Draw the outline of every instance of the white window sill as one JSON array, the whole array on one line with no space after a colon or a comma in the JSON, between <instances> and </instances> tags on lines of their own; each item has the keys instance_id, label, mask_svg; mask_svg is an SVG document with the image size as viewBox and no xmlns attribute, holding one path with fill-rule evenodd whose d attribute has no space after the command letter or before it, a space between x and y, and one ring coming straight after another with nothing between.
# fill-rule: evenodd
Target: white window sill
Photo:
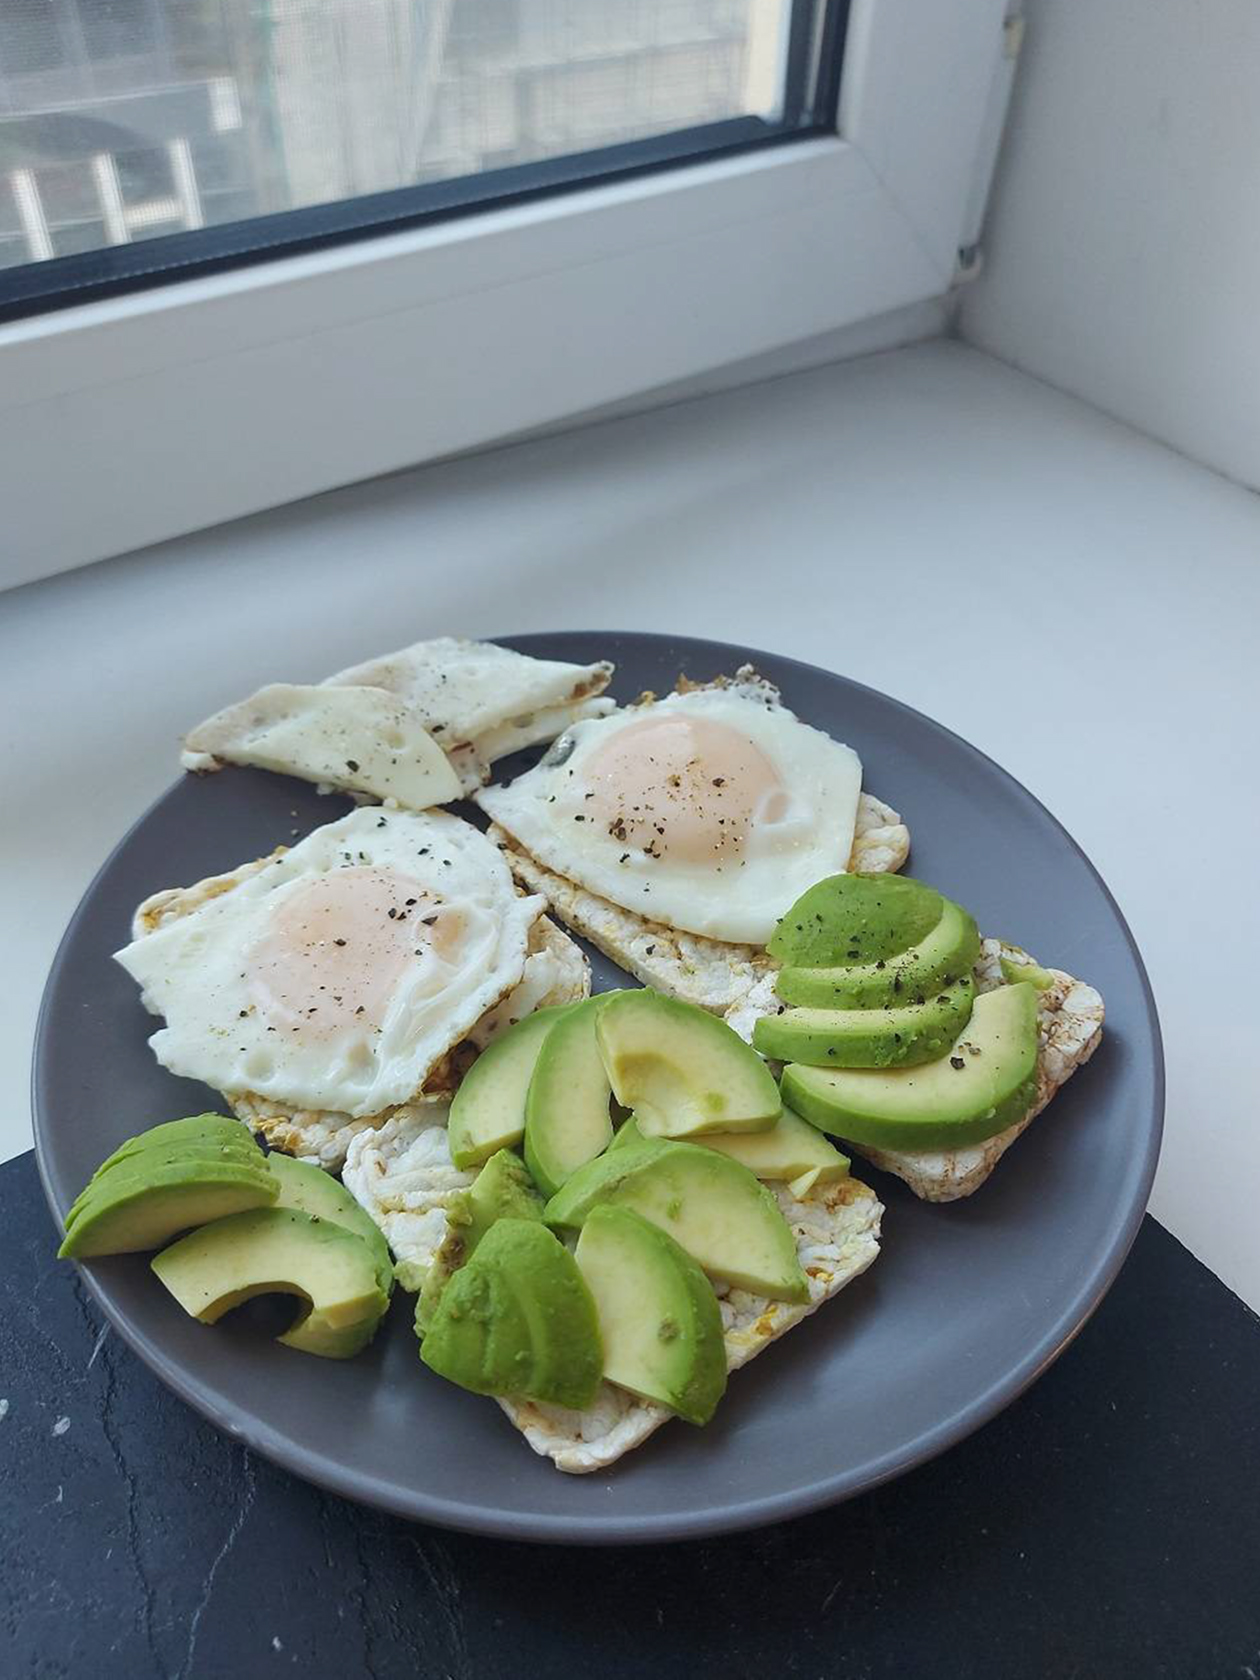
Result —
<instances>
[{"instance_id":1,"label":"white window sill","mask_svg":"<svg viewBox=\"0 0 1260 1680\"><path fill-rule=\"evenodd\" d=\"M1153 1211L1233 1288L1260 1308L1260 1229L1252 1215L1260 1155L1246 1037L1222 1031L1219 1000L1247 997L1254 967L1244 888L1221 881L1227 870L1248 871L1247 840L1260 832L1254 744L1254 625L1260 621L1260 499L975 351L939 342L834 366L371 483L12 592L0 599L0 709L5 729L6 866L0 879L10 989L0 1031L0 1157L27 1148L29 1046L42 982L62 928L95 867L138 812L174 777L180 730L227 700L269 678L309 680L413 636L573 627L648 628L744 641L825 665L892 693L963 734L1031 787L1078 837L1116 893L1149 962L1166 1032L1170 1113Z\"/></svg>"}]
</instances>

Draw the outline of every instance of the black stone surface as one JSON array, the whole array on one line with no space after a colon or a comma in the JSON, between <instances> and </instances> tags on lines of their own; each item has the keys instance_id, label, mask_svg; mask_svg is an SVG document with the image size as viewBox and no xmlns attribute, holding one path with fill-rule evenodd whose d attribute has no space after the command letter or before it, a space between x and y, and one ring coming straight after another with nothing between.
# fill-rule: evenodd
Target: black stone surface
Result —
<instances>
[{"instance_id":1,"label":"black stone surface","mask_svg":"<svg viewBox=\"0 0 1260 1680\"><path fill-rule=\"evenodd\" d=\"M666 1548L570 1550L482 1540L409 1525L321 1494L220 1435L162 1388L103 1325L70 1266L55 1262L53 1229L29 1154L0 1169L0 1675L93 1680L243 1680L283 1674L500 1680L656 1675L865 1680L990 1676L1094 1680L1260 1680L1260 1321L1149 1218L1114 1290L1073 1346L1036 1387L979 1434L912 1475L842 1507L758 1533ZM415 1452L441 1452L441 1442L416 1438Z\"/></svg>"}]
</instances>

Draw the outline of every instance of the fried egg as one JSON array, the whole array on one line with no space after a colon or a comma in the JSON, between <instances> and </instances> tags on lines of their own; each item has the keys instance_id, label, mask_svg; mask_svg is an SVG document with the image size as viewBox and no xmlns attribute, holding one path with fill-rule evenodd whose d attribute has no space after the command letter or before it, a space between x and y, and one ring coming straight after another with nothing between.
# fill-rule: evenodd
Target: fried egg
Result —
<instances>
[{"instance_id":1,"label":"fried egg","mask_svg":"<svg viewBox=\"0 0 1260 1680\"><path fill-rule=\"evenodd\" d=\"M460 797L459 777L442 749L406 706L380 688L272 684L204 721L186 736L181 761L187 769L205 771L227 762L260 767L419 810Z\"/></svg>"},{"instance_id":2,"label":"fried egg","mask_svg":"<svg viewBox=\"0 0 1260 1680\"><path fill-rule=\"evenodd\" d=\"M465 792L473 790L487 781L491 762L530 745L553 740L575 719L609 713L615 702L600 697L614 669L607 660L584 666L567 662L540 659L493 644L439 636L343 670L325 680L325 686L368 685L386 691L403 704L445 750Z\"/></svg>"},{"instance_id":3,"label":"fried egg","mask_svg":"<svg viewBox=\"0 0 1260 1680\"><path fill-rule=\"evenodd\" d=\"M246 1090L268 1100L362 1118L407 1101L420 1091L429 1072L523 977L531 927L546 905L541 897L517 897L507 865L493 844L466 822L442 812L415 813L366 807L318 830L186 916L146 933L115 955L141 987L144 1005L166 1023L149 1041L159 1061L173 1072L227 1092Z\"/></svg>"},{"instance_id":4,"label":"fried egg","mask_svg":"<svg viewBox=\"0 0 1260 1680\"><path fill-rule=\"evenodd\" d=\"M863 774L858 755L767 698L773 691L753 682L686 692L571 725L535 768L508 786L487 788L477 798L483 809L539 862L602 897L666 927L730 942L765 945L781 915L811 883L849 867Z\"/></svg>"}]
</instances>

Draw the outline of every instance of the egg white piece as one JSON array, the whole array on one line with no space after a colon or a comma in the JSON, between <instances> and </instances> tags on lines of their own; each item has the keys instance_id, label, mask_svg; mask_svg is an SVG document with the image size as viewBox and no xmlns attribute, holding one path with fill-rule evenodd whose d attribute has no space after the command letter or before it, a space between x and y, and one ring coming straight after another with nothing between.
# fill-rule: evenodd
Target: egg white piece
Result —
<instances>
[{"instance_id":1,"label":"egg white piece","mask_svg":"<svg viewBox=\"0 0 1260 1680\"><path fill-rule=\"evenodd\" d=\"M476 797L484 810L539 862L600 896L661 925L734 943L765 945L784 911L816 880L847 869L853 845L863 769L855 752L770 701L762 685L696 689L570 726L536 767L509 786L488 788Z\"/></svg>"},{"instance_id":2,"label":"egg white piece","mask_svg":"<svg viewBox=\"0 0 1260 1680\"><path fill-rule=\"evenodd\" d=\"M517 897L506 862L485 836L453 815L364 808L318 830L197 910L135 940L115 955L142 988L144 1005L166 1022L149 1042L162 1065L225 1092L244 1091L300 1107L365 1117L415 1097L433 1066L523 978L531 927L546 905L541 897Z\"/></svg>"},{"instance_id":3,"label":"egg white piece","mask_svg":"<svg viewBox=\"0 0 1260 1680\"><path fill-rule=\"evenodd\" d=\"M610 712L615 702L600 697L615 668L606 660L590 665L539 659L494 644L438 636L345 669L324 680L327 686L368 685L386 690L407 706L447 752L467 792L483 784L493 759L555 737L575 719Z\"/></svg>"},{"instance_id":4,"label":"egg white piece","mask_svg":"<svg viewBox=\"0 0 1260 1680\"><path fill-rule=\"evenodd\" d=\"M182 763L191 770L216 768L219 761L250 765L323 783L418 810L459 798L460 782L445 753L409 707L382 689L365 686L328 687L308 685L271 684L203 721L185 737Z\"/></svg>"}]
</instances>

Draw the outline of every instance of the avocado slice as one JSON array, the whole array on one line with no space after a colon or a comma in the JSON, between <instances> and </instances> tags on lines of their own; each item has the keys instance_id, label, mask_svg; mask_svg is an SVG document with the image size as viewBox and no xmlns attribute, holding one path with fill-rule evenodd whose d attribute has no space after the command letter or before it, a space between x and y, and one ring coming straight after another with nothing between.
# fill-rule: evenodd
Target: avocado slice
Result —
<instances>
[{"instance_id":1,"label":"avocado slice","mask_svg":"<svg viewBox=\"0 0 1260 1680\"><path fill-rule=\"evenodd\" d=\"M800 1266L795 1240L772 1193L746 1167L726 1154L696 1144L650 1140L607 1153L577 1172L544 1210L548 1224L563 1228L581 1228L595 1207L604 1203L630 1208L668 1232L711 1276L772 1299L800 1302L808 1301L808 1283Z\"/></svg>"},{"instance_id":2,"label":"avocado slice","mask_svg":"<svg viewBox=\"0 0 1260 1680\"><path fill-rule=\"evenodd\" d=\"M447 1231L425 1274L414 1316L417 1335L425 1334L442 1293L451 1276L471 1257L481 1240L500 1217L542 1221L544 1204L524 1164L511 1151L502 1149L488 1159L470 1188L455 1195L447 1207Z\"/></svg>"},{"instance_id":3,"label":"avocado slice","mask_svg":"<svg viewBox=\"0 0 1260 1680\"><path fill-rule=\"evenodd\" d=\"M93 1184L77 1204L57 1257L87 1259L113 1254L149 1251L160 1247L181 1231L246 1210L267 1207L276 1200L279 1185L265 1167L229 1160L195 1158L162 1162L132 1173L116 1168Z\"/></svg>"},{"instance_id":4,"label":"avocado slice","mask_svg":"<svg viewBox=\"0 0 1260 1680\"><path fill-rule=\"evenodd\" d=\"M103 1189L117 1196L120 1186L129 1181L143 1182L151 1179L157 1170L185 1165L215 1163L239 1166L246 1170L265 1171L266 1157L251 1141L247 1150L236 1143L220 1143L212 1140L141 1150L132 1155L122 1157L109 1166L98 1169L67 1211L65 1222L67 1231L74 1226L84 1209L99 1204Z\"/></svg>"},{"instance_id":5,"label":"avocado slice","mask_svg":"<svg viewBox=\"0 0 1260 1680\"><path fill-rule=\"evenodd\" d=\"M977 1143L1006 1129L1025 1116L1036 1096L1038 1043L1037 992L1029 983L999 987L976 998L970 1022L947 1056L919 1067L874 1070L828 1069L791 1065L783 1070L783 1098L808 1119L837 1138L879 1149L943 1151Z\"/></svg>"},{"instance_id":6,"label":"avocado slice","mask_svg":"<svg viewBox=\"0 0 1260 1680\"><path fill-rule=\"evenodd\" d=\"M616 1131L604 1155L611 1155L620 1152L633 1145L639 1145L663 1140L648 1139L639 1129L632 1113Z\"/></svg>"},{"instance_id":7,"label":"avocado slice","mask_svg":"<svg viewBox=\"0 0 1260 1680\"><path fill-rule=\"evenodd\" d=\"M945 901L940 893L920 881L894 874L845 873L820 880L799 897L781 919L766 949L784 965L827 967L887 960L920 942L940 919Z\"/></svg>"},{"instance_id":8,"label":"avocado slice","mask_svg":"<svg viewBox=\"0 0 1260 1680\"><path fill-rule=\"evenodd\" d=\"M204 1145L221 1146L253 1159L263 1155L248 1127L233 1117L208 1113L160 1124L126 1140L98 1166L94 1177L98 1177L118 1164L142 1152L157 1148L176 1150L189 1146Z\"/></svg>"},{"instance_id":9,"label":"avocado slice","mask_svg":"<svg viewBox=\"0 0 1260 1680\"><path fill-rule=\"evenodd\" d=\"M379 1285L375 1259L362 1239L344 1227L294 1208L270 1208L236 1214L203 1226L154 1257L150 1268L184 1309L203 1323L212 1324L230 1309L259 1294L293 1294L309 1304L309 1310L280 1341L306 1351L342 1358L369 1340L389 1301ZM309 1323L310 1335L304 1339L300 1332Z\"/></svg>"},{"instance_id":10,"label":"avocado slice","mask_svg":"<svg viewBox=\"0 0 1260 1680\"><path fill-rule=\"evenodd\" d=\"M916 996L902 1007L837 1010L798 1008L756 1020L753 1041L755 1048L769 1057L816 1066L870 1069L926 1063L945 1054L971 1017L975 985L969 973L933 997Z\"/></svg>"},{"instance_id":11,"label":"avocado slice","mask_svg":"<svg viewBox=\"0 0 1260 1680\"><path fill-rule=\"evenodd\" d=\"M721 1315L712 1286L692 1257L668 1233L629 1209L605 1204L594 1209L583 1227L574 1256L594 1299L604 1355L604 1377L644 1399L663 1404L691 1423L701 1426L709 1420L726 1388L727 1366Z\"/></svg>"},{"instance_id":12,"label":"avocado slice","mask_svg":"<svg viewBox=\"0 0 1260 1680\"><path fill-rule=\"evenodd\" d=\"M273 1150L267 1157L268 1169L279 1179L280 1193L275 1204L276 1208L293 1208L341 1226L359 1236L368 1246L377 1268L379 1286L388 1298L395 1284L393 1265L388 1245L381 1230L345 1187L324 1169Z\"/></svg>"},{"instance_id":13,"label":"avocado slice","mask_svg":"<svg viewBox=\"0 0 1260 1680\"><path fill-rule=\"evenodd\" d=\"M524 1145L526 1165L545 1197L554 1194L575 1170L602 1152L611 1140L610 1085L595 1037L595 1012L606 1005L603 997L594 997L573 1006L550 1027L537 1057L526 1096Z\"/></svg>"},{"instance_id":14,"label":"avocado slice","mask_svg":"<svg viewBox=\"0 0 1260 1680\"><path fill-rule=\"evenodd\" d=\"M1032 984L1039 993L1054 985L1054 976L1030 958L1018 947L1010 946L1004 948L999 960L1004 980L1008 984L1015 984L1026 981ZM1007 955L1008 951L1016 955Z\"/></svg>"},{"instance_id":15,"label":"avocado slice","mask_svg":"<svg viewBox=\"0 0 1260 1680\"><path fill-rule=\"evenodd\" d=\"M644 1135L683 1138L714 1131L766 1131L776 1121L782 1105L774 1080L761 1058L724 1021L702 1009L647 989L616 993L597 1001L594 1033L617 1101L634 1112Z\"/></svg>"},{"instance_id":16,"label":"avocado slice","mask_svg":"<svg viewBox=\"0 0 1260 1680\"><path fill-rule=\"evenodd\" d=\"M939 921L919 942L892 958L832 967L784 967L776 977L775 992L785 1002L797 1006L827 1008L860 1008L901 1004L917 995L931 995L971 971L981 948L976 921L960 906L946 899Z\"/></svg>"},{"instance_id":17,"label":"avocado slice","mask_svg":"<svg viewBox=\"0 0 1260 1680\"><path fill-rule=\"evenodd\" d=\"M496 1221L479 1245L476 1253L447 1283L421 1346L420 1357L430 1370L478 1394L519 1397L581 1409L593 1402L602 1374L602 1351L593 1298L572 1255L543 1223L506 1217Z\"/></svg>"},{"instance_id":18,"label":"avocado slice","mask_svg":"<svg viewBox=\"0 0 1260 1680\"><path fill-rule=\"evenodd\" d=\"M516 1023L482 1051L462 1081L452 1103L448 1123L449 1143L454 1164L462 1171L478 1167L500 1148L513 1148L521 1142L524 1133L526 1096L536 1061L551 1026L574 1005L564 1004L539 1010Z\"/></svg>"},{"instance_id":19,"label":"avocado slice","mask_svg":"<svg viewBox=\"0 0 1260 1680\"><path fill-rule=\"evenodd\" d=\"M803 1175L813 1174L810 1184L848 1177L850 1162L820 1130L785 1106L777 1122L769 1131L761 1133L706 1134L696 1139L697 1144L727 1154L764 1180L799 1181ZM616 1134L608 1153L619 1152L644 1139L632 1117Z\"/></svg>"}]
</instances>

